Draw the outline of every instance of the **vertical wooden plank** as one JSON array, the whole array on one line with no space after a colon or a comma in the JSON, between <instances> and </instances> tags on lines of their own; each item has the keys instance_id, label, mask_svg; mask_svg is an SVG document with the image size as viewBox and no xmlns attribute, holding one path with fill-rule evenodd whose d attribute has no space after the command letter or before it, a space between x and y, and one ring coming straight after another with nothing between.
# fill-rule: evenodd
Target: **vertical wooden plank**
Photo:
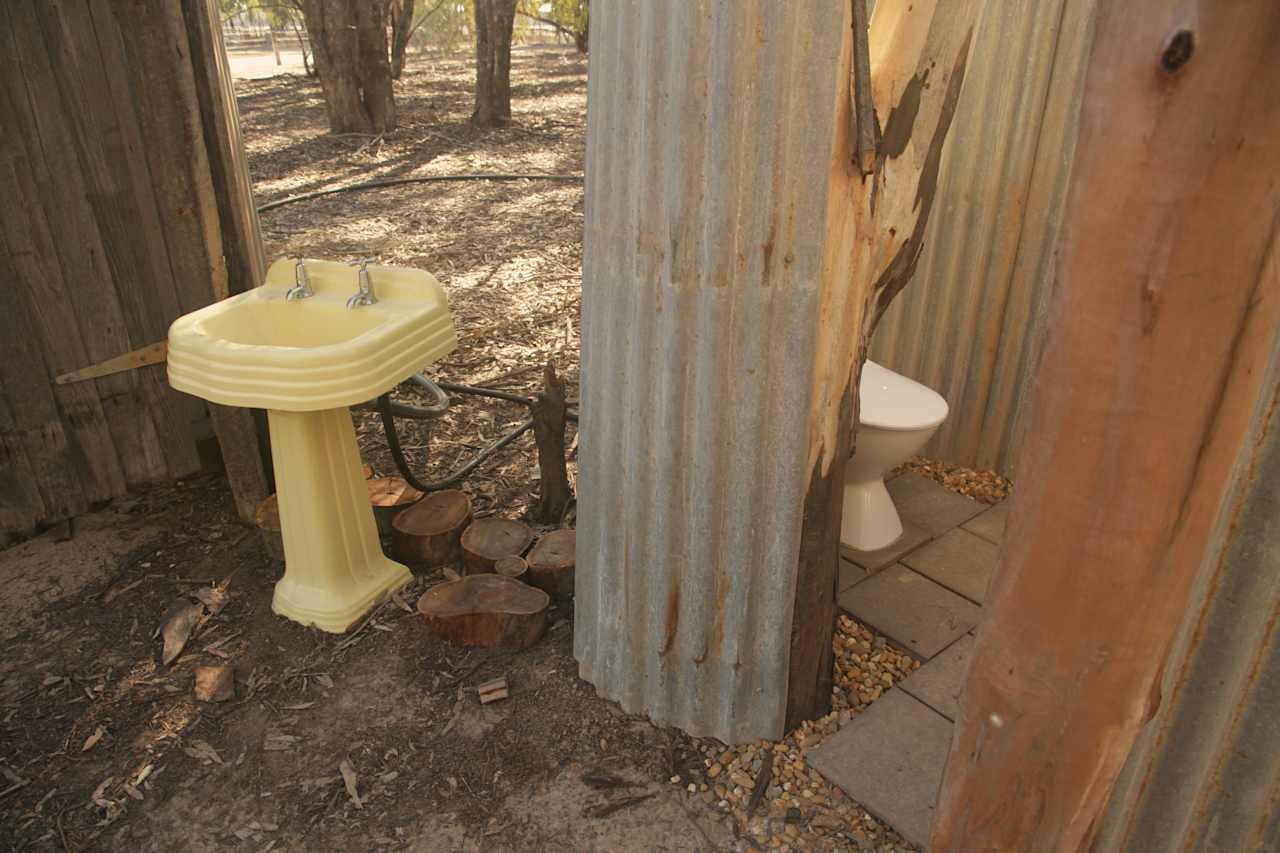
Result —
<instances>
[{"instance_id":1,"label":"vertical wooden plank","mask_svg":"<svg viewBox=\"0 0 1280 853\"><path fill-rule=\"evenodd\" d=\"M3 429L13 468L6 466L5 491L31 510L35 518L15 519L15 526L4 525L6 530L24 531L40 521L71 517L85 510L90 500L108 496L124 486L102 412L90 387L66 388L61 407L51 391L46 364L40 350L41 335L32 327L25 298L28 290L20 286L21 277L31 265L16 265L19 254L30 259L32 252L28 244L12 242L15 232L0 215L0 280L8 284L0 289L0 393L9 403ZM14 181L5 179L13 170L0 147L0 197L18 200ZM90 447L105 457L88 461L75 451L64 429L63 420L68 414L79 427L74 433L75 448ZM27 473L39 499L32 500L29 488L16 481ZM4 99L0 97L0 118L8 115ZM0 213L12 205L2 204Z\"/></svg>"},{"instance_id":2,"label":"vertical wooden plank","mask_svg":"<svg viewBox=\"0 0 1280 853\"><path fill-rule=\"evenodd\" d=\"M100 230L86 201L87 187L73 144L73 130L65 118L66 107L57 96L49 48L45 43L31 3L23 2L9 6L12 41L18 66L9 84L13 87L15 104L24 101L31 122L12 136L29 152L37 194L30 196L33 209L26 212L33 217L38 209L50 228L45 257L55 258L62 271L60 299L72 313L71 328L77 329L86 357L78 363L50 365L55 370L71 369L118 355L132 348L105 259ZM128 372L94 381L127 484L142 484L164 479L167 472L155 425L140 398L137 377ZM50 307L47 296L33 294L31 308L37 315Z\"/></svg>"},{"instance_id":3,"label":"vertical wooden plank","mask_svg":"<svg viewBox=\"0 0 1280 853\"><path fill-rule=\"evenodd\" d=\"M34 132L16 44L18 39L12 5L0 5L0 123L6 130L0 137L0 225L4 240L5 283L4 344L27 347L20 357L6 358L3 366L14 404L13 416L38 476L47 511L55 515L124 492L125 481L102 406L92 384L76 384L49 391L53 373L79 367L89 362L43 212L49 198L36 187L33 174L48 172L38 152L28 155L27 140ZM78 450L73 458L67 455L68 442ZM53 497L58 493L77 495L76 499Z\"/></svg>"},{"instance_id":4,"label":"vertical wooden plank","mask_svg":"<svg viewBox=\"0 0 1280 853\"><path fill-rule=\"evenodd\" d=\"M86 185L86 200L102 236L103 258L121 307L131 347L164 340L169 323L181 314L163 253L155 250L157 238L164 230L152 195L136 119L131 110L117 116L125 69L120 54L102 56L90 19L77 4L69 8L65 0L52 0L36 8L39 20L74 147ZM139 390L138 403L145 406L153 423L180 425L188 428L159 430L157 435L168 477L184 476L201 467L190 427L206 417L200 402L170 390L165 380L163 366L142 368L132 373Z\"/></svg>"},{"instance_id":5,"label":"vertical wooden plank","mask_svg":"<svg viewBox=\"0 0 1280 853\"><path fill-rule=\"evenodd\" d=\"M1101 813L1137 736L1159 708L1161 673L1215 533L1239 524L1238 506L1223 508L1233 480L1251 467L1257 422L1273 415L1276 389L1259 383L1280 350L1280 98L1280 64L1275 63L1280 7L1272 0L1199 5L1194 12L1162 0L1100 4L1048 325L1030 428L1019 461L1016 494L1000 568L988 596L942 788L930 848L937 851L1000 850L1079 851L1091 849Z\"/></svg>"},{"instance_id":6,"label":"vertical wooden plank","mask_svg":"<svg viewBox=\"0 0 1280 853\"><path fill-rule=\"evenodd\" d=\"M4 544L9 534L27 532L47 516L47 509L39 493L37 476L12 415L11 405L0 375L0 545Z\"/></svg>"},{"instance_id":7,"label":"vertical wooden plank","mask_svg":"<svg viewBox=\"0 0 1280 853\"><path fill-rule=\"evenodd\" d=\"M234 294L259 286L265 278L265 255L241 132L240 122L233 84L223 45L218 0L183 0L183 10L190 42L192 63L213 184L217 192L220 222L227 267L229 292Z\"/></svg>"}]
</instances>

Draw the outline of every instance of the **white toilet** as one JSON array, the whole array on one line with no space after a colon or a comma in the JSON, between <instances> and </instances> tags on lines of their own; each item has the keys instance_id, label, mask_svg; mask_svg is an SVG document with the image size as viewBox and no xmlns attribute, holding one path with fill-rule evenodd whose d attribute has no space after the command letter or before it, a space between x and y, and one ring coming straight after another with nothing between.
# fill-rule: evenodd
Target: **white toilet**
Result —
<instances>
[{"instance_id":1,"label":"white toilet","mask_svg":"<svg viewBox=\"0 0 1280 853\"><path fill-rule=\"evenodd\" d=\"M855 452L846 469L841 541L845 546L861 551L873 551L893 544L903 533L902 523L884 483L884 474L908 459L923 447L949 413L947 401L933 390L867 359L863 369L860 386L860 421L855 438Z\"/></svg>"}]
</instances>

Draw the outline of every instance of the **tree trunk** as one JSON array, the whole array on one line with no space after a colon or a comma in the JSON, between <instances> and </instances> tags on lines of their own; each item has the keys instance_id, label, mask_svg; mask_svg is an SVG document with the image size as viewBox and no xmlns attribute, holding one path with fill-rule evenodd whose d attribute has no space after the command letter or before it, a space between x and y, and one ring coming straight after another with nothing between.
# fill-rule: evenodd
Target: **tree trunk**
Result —
<instances>
[{"instance_id":1,"label":"tree trunk","mask_svg":"<svg viewBox=\"0 0 1280 853\"><path fill-rule=\"evenodd\" d=\"M868 35L869 55L862 55L862 38L850 38L843 73L851 95L838 103L837 127L843 130L837 149L843 154L834 165L829 193L822 309L819 313L808 443L809 484L803 508L793 613L786 723L788 729L829 711L832 680L832 636L837 613L835 600L845 467L854 449L853 436L859 415L858 389L871 335L892 300L913 277L932 209L943 147L960 96L976 14L973 0L942 4L885 1L879 4ZM883 128L872 151L859 151L858 117ZM856 68L870 69L871 87L858 86ZM877 66L870 67L869 56L877 56ZM861 13L851 22L855 32Z\"/></svg>"},{"instance_id":2,"label":"tree trunk","mask_svg":"<svg viewBox=\"0 0 1280 853\"><path fill-rule=\"evenodd\" d=\"M385 2L349 2L345 0L303 0L303 9L315 64L325 97L331 132L383 133L395 129L396 116L386 38Z\"/></svg>"},{"instance_id":3,"label":"tree trunk","mask_svg":"<svg viewBox=\"0 0 1280 853\"><path fill-rule=\"evenodd\" d=\"M1239 520L1219 512L1238 458L1252 451L1251 413L1270 405L1274 389L1259 384L1276 352L1280 191L1280 70L1273 48L1280 36L1280 7L1270 0L1201 5L1196 15L1163 0L1099 5L1046 342L1001 566L990 591L944 778L930 850L1090 850L1099 816L1138 733L1159 707L1161 671L1210 541Z\"/></svg>"},{"instance_id":4,"label":"tree trunk","mask_svg":"<svg viewBox=\"0 0 1280 853\"><path fill-rule=\"evenodd\" d=\"M510 56L516 0L475 0L476 46L476 101L472 121L476 126L489 127L507 125L511 121Z\"/></svg>"},{"instance_id":5,"label":"tree trunk","mask_svg":"<svg viewBox=\"0 0 1280 853\"><path fill-rule=\"evenodd\" d=\"M400 79L403 72L407 47L411 35L415 4L415 0L392 0L389 9L391 28L391 76L395 79Z\"/></svg>"}]
</instances>

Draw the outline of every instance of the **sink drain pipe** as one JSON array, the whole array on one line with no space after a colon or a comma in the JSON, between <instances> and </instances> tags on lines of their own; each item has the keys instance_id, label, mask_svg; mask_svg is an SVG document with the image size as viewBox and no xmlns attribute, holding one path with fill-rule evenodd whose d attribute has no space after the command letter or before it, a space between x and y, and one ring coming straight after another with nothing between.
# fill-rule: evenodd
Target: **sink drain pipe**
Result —
<instances>
[{"instance_id":1,"label":"sink drain pipe","mask_svg":"<svg viewBox=\"0 0 1280 853\"><path fill-rule=\"evenodd\" d=\"M395 423L395 417L423 420L435 419L446 412L450 403L448 392L499 399L532 407L535 401L531 398L500 390L449 382L435 382L417 373L408 380L432 397L434 401L425 407L393 401L389 392L378 397L373 406L379 413L390 452L400 474L409 485L424 493L451 488L469 476L480 464L500 451L533 427L533 418L524 419L518 426L478 453L472 460L444 479L433 481L421 481L411 470L402 448ZM578 414L572 410L566 414L567 419L577 422ZM369 408L367 404L356 408Z\"/></svg>"}]
</instances>

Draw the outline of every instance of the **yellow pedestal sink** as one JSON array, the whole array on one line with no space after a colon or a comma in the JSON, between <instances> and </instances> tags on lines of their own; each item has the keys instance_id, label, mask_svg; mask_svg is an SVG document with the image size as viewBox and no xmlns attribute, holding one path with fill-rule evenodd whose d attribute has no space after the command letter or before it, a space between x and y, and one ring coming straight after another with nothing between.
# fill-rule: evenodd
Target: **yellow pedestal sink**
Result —
<instances>
[{"instance_id":1,"label":"yellow pedestal sink","mask_svg":"<svg viewBox=\"0 0 1280 853\"><path fill-rule=\"evenodd\" d=\"M456 348L456 336L444 289L430 274L418 270L370 265L360 267L316 260L283 259L271 265L264 285L181 317L169 327L168 370L170 386L218 404L267 409L286 559L285 573L274 590L273 611L295 621L337 634L347 630L372 606L412 577L407 568L385 557L381 550L348 406L375 398ZM371 292L365 299L351 298L365 288Z\"/></svg>"}]
</instances>

